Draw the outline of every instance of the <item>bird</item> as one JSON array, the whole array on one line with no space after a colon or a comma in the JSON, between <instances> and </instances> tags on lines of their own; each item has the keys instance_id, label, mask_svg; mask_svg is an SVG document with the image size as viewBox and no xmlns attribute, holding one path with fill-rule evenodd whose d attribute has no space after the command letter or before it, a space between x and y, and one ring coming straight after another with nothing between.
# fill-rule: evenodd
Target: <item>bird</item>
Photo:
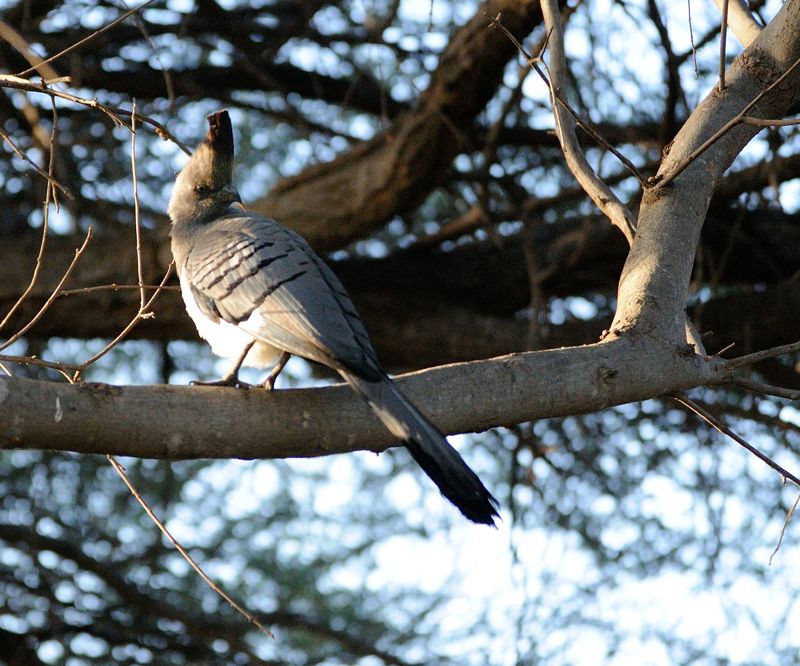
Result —
<instances>
[{"instance_id":1,"label":"bird","mask_svg":"<svg viewBox=\"0 0 800 666\"><path fill-rule=\"evenodd\" d=\"M362 320L338 277L299 234L244 206L234 181L234 150L233 129L227 109L207 115L208 131L184 168L177 175L167 209L171 222L171 246L185 306L201 337L207 341L216 355L235 360L232 369L221 379L207 384L245 386L238 378L240 367L272 368L262 385L269 390L291 354L331 367L370 407L383 424L403 445L444 496L470 521L496 527L499 503L443 435L401 391L381 366Z\"/></svg>"}]
</instances>

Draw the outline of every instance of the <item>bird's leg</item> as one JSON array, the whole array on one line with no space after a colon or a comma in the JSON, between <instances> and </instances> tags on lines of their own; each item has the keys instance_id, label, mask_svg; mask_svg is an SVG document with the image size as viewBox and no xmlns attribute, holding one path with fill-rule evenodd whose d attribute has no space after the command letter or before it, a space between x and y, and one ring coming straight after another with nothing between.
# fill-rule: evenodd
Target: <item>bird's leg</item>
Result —
<instances>
[{"instance_id":1,"label":"bird's leg","mask_svg":"<svg viewBox=\"0 0 800 666\"><path fill-rule=\"evenodd\" d=\"M282 351L279 358L261 385L264 388L268 390L273 390L275 382L286 364L291 357L290 352Z\"/></svg>"},{"instance_id":2,"label":"bird's leg","mask_svg":"<svg viewBox=\"0 0 800 666\"><path fill-rule=\"evenodd\" d=\"M192 385L207 386L229 386L241 388L252 388L249 384L242 382L238 379L238 373L242 366L247 355L255 344L255 340L247 344L235 363L232 367L221 379L212 381L203 381L195 380L191 382Z\"/></svg>"}]
</instances>

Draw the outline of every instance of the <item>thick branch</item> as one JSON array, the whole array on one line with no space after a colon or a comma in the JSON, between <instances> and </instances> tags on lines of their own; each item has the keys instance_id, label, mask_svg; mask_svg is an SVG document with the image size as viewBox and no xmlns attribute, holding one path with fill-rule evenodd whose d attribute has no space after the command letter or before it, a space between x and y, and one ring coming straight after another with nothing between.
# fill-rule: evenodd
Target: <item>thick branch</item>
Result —
<instances>
[{"instance_id":1,"label":"thick branch","mask_svg":"<svg viewBox=\"0 0 800 666\"><path fill-rule=\"evenodd\" d=\"M623 272L618 292L619 308L615 318L614 330L662 337L676 342L684 338L684 313L689 283L700 233L713 193L723 174L733 160L757 132L757 128L740 125L732 129L702 154L668 185L656 187L645 193L641 207L637 234ZM800 0L792 0L784 5L777 15L746 51L736 58L727 75L728 86L722 93L716 88L692 114L677 136L659 171L661 177L682 165L688 156L760 94L767 86L787 71L800 56ZM780 117L795 99L800 81L800 71L796 71L757 105L757 115Z\"/></svg>"},{"instance_id":2,"label":"thick branch","mask_svg":"<svg viewBox=\"0 0 800 666\"><path fill-rule=\"evenodd\" d=\"M389 98L373 81L362 76L354 79L338 78L310 72L288 64L269 62L260 67L258 71L242 65L219 67L205 65L186 70L173 72L175 94L190 99L204 99L211 89L221 99L230 99L231 94L241 90L274 91L285 93L296 93L310 99L321 99L332 103L375 114L388 113L391 117L396 115L406 106ZM131 66L127 71L108 73L98 65L90 68L81 62L81 68L73 80L80 85L94 89L116 92L139 99L148 99L158 93L165 94L164 73L146 65Z\"/></svg>"},{"instance_id":3,"label":"thick branch","mask_svg":"<svg viewBox=\"0 0 800 666\"><path fill-rule=\"evenodd\" d=\"M363 402L345 385L314 389L266 391L174 386L121 387L43 382L12 377L0 377L0 447L44 449L168 458L224 457L243 458L307 457L361 450L381 451L396 443ZM510 426L533 419L588 412L706 384L726 382L725 362L687 354L681 349L647 346L625 338L584 347L522 354L483 361L439 367L400 379L403 390L448 434L479 431L498 426Z\"/></svg>"},{"instance_id":4,"label":"thick branch","mask_svg":"<svg viewBox=\"0 0 800 666\"><path fill-rule=\"evenodd\" d=\"M418 205L443 179L455 156L470 147L464 132L501 84L505 65L516 51L500 31L489 29L485 14L502 14L505 26L518 36L524 36L541 21L539 2L532 0L490 0L478 9L474 18L456 32L442 56L429 86L409 112L401 116L376 137L332 161L304 171L300 176L284 181L264 198L252 205L256 211L271 216L304 235L316 248L325 250L336 248L382 225L392 216Z\"/></svg>"}]
</instances>

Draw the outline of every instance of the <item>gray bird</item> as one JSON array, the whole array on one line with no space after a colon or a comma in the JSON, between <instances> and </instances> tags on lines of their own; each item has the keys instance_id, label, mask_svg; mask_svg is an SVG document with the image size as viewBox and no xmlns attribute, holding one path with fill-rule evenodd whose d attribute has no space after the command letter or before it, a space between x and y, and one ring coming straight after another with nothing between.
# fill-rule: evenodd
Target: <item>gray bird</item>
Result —
<instances>
[{"instance_id":1,"label":"gray bird","mask_svg":"<svg viewBox=\"0 0 800 666\"><path fill-rule=\"evenodd\" d=\"M274 366L263 385L270 387L292 353L335 369L357 394L364 398L389 431L400 440L440 490L470 521L494 526L498 502L445 438L399 390L381 367L362 322L339 279L299 235L268 218L245 210L233 181L233 135L229 114L225 110L208 115L209 131L176 181L167 210L172 222L172 247L185 305L200 334L219 356L236 359L232 370L216 384L239 385L237 374L242 365L264 368Z\"/></svg>"}]
</instances>

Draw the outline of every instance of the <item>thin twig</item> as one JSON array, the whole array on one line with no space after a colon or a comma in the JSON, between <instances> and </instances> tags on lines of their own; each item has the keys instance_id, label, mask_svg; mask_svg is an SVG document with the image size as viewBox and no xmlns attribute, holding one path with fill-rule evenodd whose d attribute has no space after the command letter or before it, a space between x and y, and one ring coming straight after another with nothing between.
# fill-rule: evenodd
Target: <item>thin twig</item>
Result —
<instances>
[{"instance_id":1,"label":"thin twig","mask_svg":"<svg viewBox=\"0 0 800 666\"><path fill-rule=\"evenodd\" d=\"M56 299L64 284L67 280L74 269L92 237L93 233L91 225L82 244L76 251L73 258L61 279L49 297L34 317L21 329L0 345L0 350L7 348L34 326L50 307Z\"/></svg>"},{"instance_id":2,"label":"thin twig","mask_svg":"<svg viewBox=\"0 0 800 666\"><path fill-rule=\"evenodd\" d=\"M269 638L274 638L272 632L260 622L257 618L238 603L212 580L170 532L164 524L157 516L127 476L125 469L112 455L108 453L107 458L126 486L145 511L148 516L192 568L208 586L237 612Z\"/></svg>"},{"instance_id":3,"label":"thin twig","mask_svg":"<svg viewBox=\"0 0 800 666\"><path fill-rule=\"evenodd\" d=\"M574 110L570 104L557 92L556 99L575 121L577 125L593 139L600 146L611 153L626 167L645 189L651 187L649 180L645 178L635 165L609 142ZM507 38L511 41L528 63L536 72L548 87L552 87L547 76L540 66L540 59L529 54L519 41L514 36L502 23L499 16L494 18L488 13L484 13L492 26L501 30Z\"/></svg>"},{"instance_id":4,"label":"thin twig","mask_svg":"<svg viewBox=\"0 0 800 666\"><path fill-rule=\"evenodd\" d=\"M148 5L156 1L154 0L147 0L147 1L126 12L108 24L52 56L42 61L35 66L21 72L16 75L20 77L26 76L42 65L47 64L81 47L101 34L115 26L128 17L144 8Z\"/></svg>"},{"instance_id":5,"label":"thin twig","mask_svg":"<svg viewBox=\"0 0 800 666\"><path fill-rule=\"evenodd\" d=\"M0 323L0 331L4 328L15 312L27 298L33 289L38 279L43 261L48 233L50 200L55 191L53 184L54 180L53 175L55 160L55 145L57 130L57 112L53 104L53 123L50 138L50 150L45 201L43 207L43 218L41 238L33 272L28 285Z\"/></svg>"},{"instance_id":6,"label":"thin twig","mask_svg":"<svg viewBox=\"0 0 800 666\"><path fill-rule=\"evenodd\" d=\"M731 349L735 347L736 343L732 342L727 345L713 354L712 358L718 358Z\"/></svg>"},{"instance_id":7,"label":"thin twig","mask_svg":"<svg viewBox=\"0 0 800 666\"><path fill-rule=\"evenodd\" d=\"M799 493L793 504L788 511L781 529L779 539L774 550L770 556L769 561L769 566L771 566L774 557L780 549L785 533L787 527L800 500L800 495Z\"/></svg>"},{"instance_id":8,"label":"thin twig","mask_svg":"<svg viewBox=\"0 0 800 666\"><path fill-rule=\"evenodd\" d=\"M761 92L738 113L685 158L682 162L677 165L667 174L662 177L657 176L652 179L654 185L660 189L677 177L701 155L726 134L735 126L744 122L748 113L762 98L776 87L800 65L800 57L793 62L793 64L781 76Z\"/></svg>"},{"instance_id":9,"label":"thin twig","mask_svg":"<svg viewBox=\"0 0 800 666\"><path fill-rule=\"evenodd\" d=\"M127 127L127 123L122 120L123 117L130 118L131 112L121 108L103 104L95 99L84 98L70 93L53 89L42 83L37 83L16 76L5 74L0 74L0 88L5 87L44 94L94 109L98 109L109 117L116 126ZM139 121L153 127L158 135L163 139L168 139L177 145L186 155L191 155L191 150L179 140L160 123L147 116L136 114Z\"/></svg>"},{"instance_id":10,"label":"thin twig","mask_svg":"<svg viewBox=\"0 0 800 666\"><path fill-rule=\"evenodd\" d=\"M137 171L136 164L136 102L134 98L132 102L131 127L131 163L133 187L134 213L134 221L136 245L137 275L140 294L140 312L143 310L146 298L144 287L141 242L141 234Z\"/></svg>"},{"instance_id":11,"label":"thin twig","mask_svg":"<svg viewBox=\"0 0 800 666\"><path fill-rule=\"evenodd\" d=\"M19 365L30 365L57 370L61 372L71 381L71 373L79 369L79 365L53 361L49 361L32 356L20 356L16 355L0 354L0 361L4 362L13 363Z\"/></svg>"},{"instance_id":12,"label":"thin twig","mask_svg":"<svg viewBox=\"0 0 800 666\"><path fill-rule=\"evenodd\" d=\"M727 28L728 24L728 12L729 0L722 0L722 14L720 34L719 72L719 91L722 92L726 89L725 77Z\"/></svg>"},{"instance_id":13,"label":"thin twig","mask_svg":"<svg viewBox=\"0 0 800 666\"><path fill-rule=\"evenodd\" d=\"M179 291L181 287L177 286L145 285L133 284L119 284L114 283L105 285L97 285L89 287L83 287L59 291L59 296L69 296L93 293L97 291L112 291L135 290L144 289L150 291L160 289L164 291Z\"/></svg>"},{"instance_id":14,"label":"thin twig","mask_svg":"<svg viewBox=\"0 0 800 666\"><path fill-rule=\"evenodd\" d=\"M25 153L17 146L6 132L0 127L0 136L11 148L17 156L31 164L32 166L38 174L60 190L70 199L74 199L74 197L68 189L52 177L44 170L40 167Z\"/></svg>"},{"instance_id":15,"label":"thin twig","mask_svg":"<svg viewBox=\"0 0 800 666\"><path fill-rule=\"evenodd\" d=\"M698 404L683 394L679 393L673 393L668 396L691 411L704 420L712 427L721 433L728 436L741 446L757 457L778 473L785 479L789 479L800 488L800 479L774 461L768 456L750 444Z\"/></svg>"},{"instance_id":16,"label":"thin twig","mask_svg":"<svg viewBox=\"0 0 800 666\"><path fill-rule=\"evenodd\" d=\"M776 127L800 125L800 118L780 119L764 119L751 116L746 116L742 118L742 122L748 124L764 127Z\"/></svg>"},{"instance_id":17,"label":"thin twig","mask_svg":"<svg viewBox=\"0 0 800 666\"><path fill-rule=\"evenodd\" d=\"M171 73L163 64L159 55L159 51L151 36L148 31L145 23L139 15L133 17L133 20L152 50L154 58L159 67L164 79L169 112L172 113L174 108L176 99L173 81Z\"/></svg>"},{"instance_id":18,"label":"thin twig","mask_svg":"<svg viewBox=\"0 0 800 666\"><path fill-rule=\"evenodd\" d=\"M750 391L787 399L792 400L796 400L800 399L800 390L794 390L765 383L742 377L735 377L732 383L735 385Z\"/></svg>"},{"instance_id":19,"label":"thin twig","mask_svg":"<svg viewBox=\"0 0 800 666\"><path fill-rule=\"evenodd\" d=\"M145 303L122 331L102 349L81 364L73 377L73 381L77 381L83 371L106 354L124 339L126 338L128 334L142 319L150 318L154 315L149 310L170 277L175 263L171 262L161 282L149 299Z\"/></svg>"},{"instance_id":20,"label":"thin twig","mask_svg":"<svg viewBox=\"0 0 800 666\"><path fill-rule=\"evenodd\" d=\"M734 358L725 360L727 368L732 369L738 368L749 365L781 355L800 351L800 341L795 342L760 351Z\"/></svg>"},{"instance_id":21,"label":"thin twig","mask_svg":"<svg viewBox=\"0 0 800 666\"><path fill-rule=\"evenodd\" d=\"M699 79L699 72L696 55L696 47L694 39L694 35L692 21L691 0L687 0L688 12L688 23L692 58L694 69L695 79Z\"/></svg>"},{"instance_id":22,"label":"thin twig","mask_svg":"<svg viewBox=\"0 0 800 666\"><path fill-rule=\"evenodd\" d=\"M744 47L748 47L761 31L761 27L754 18L748 6L744 0L714 0L714 2L720 10L724 9L722 3L725 2L728 7L727 14L723 19L723 21L738 39Z\"/></svg>"}]
</instances>

